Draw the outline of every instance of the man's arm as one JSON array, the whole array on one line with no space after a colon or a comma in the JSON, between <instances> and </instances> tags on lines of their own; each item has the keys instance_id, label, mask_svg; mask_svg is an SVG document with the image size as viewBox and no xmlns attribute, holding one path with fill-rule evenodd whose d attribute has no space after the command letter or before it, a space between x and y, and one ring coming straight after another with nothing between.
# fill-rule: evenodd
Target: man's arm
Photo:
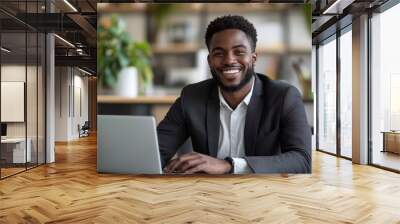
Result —
<instances>
[{"instance_id":1,"label":"man's arm","mask_svg":"<svg viewBox=\"0 0 400 224\"><path fill-rule=\"evenodd\" d=\"M185 123L184 114L182 104L182 99L180 96L171 107L164 119L160 123L157 128L158 139L162 165L163 168L170 159L174 156L178 149L185 141L188 137L187 127Z\"/></svg>"},{"instance_id":2,"label":"man's arm","mask_svg":"<svg viewBox=\"0 0 400 224\"><path fill-rule=\"evenodd\" d=\"M303 103L300 94L296 88L291 86L287 89L282 106L282 115L280 123L280 127L279 139L281 143L281 148L282 154L271 156L255 156L245 157L248 164L255 173L311 173L311 131L307 121Z\"/></svg>"}]
</instances>

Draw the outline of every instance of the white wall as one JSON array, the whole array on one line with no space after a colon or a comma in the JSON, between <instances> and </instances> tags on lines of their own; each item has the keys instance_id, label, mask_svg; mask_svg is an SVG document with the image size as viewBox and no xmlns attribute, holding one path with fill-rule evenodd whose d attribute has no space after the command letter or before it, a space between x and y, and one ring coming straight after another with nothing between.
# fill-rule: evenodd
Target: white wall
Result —
<instances>
[{"instance_id":1,"label":"white wall","mask_svg":"<svg viewBox=\"0 0 400 224\"><path fill-rule=\"evenodd\" d=\"M74 84L74 97L73 95L74 101L74 107L72 113L72 126L71 135L75 138L79 137L78 128L77 129L78 124L83 125L85 121L88 121L88 80L87 76L80 76L83 74L78 71L78 75L76 74L77 70L75 70L74 81L73 86Z\"/></svg>"},{"instance_id":2,"label":"white wall","mask_svg":"<svg viewBox=\"0 0 400 224\"><path fill-rule=\"evenodd\" d=\"M68 141L68 122L67 124L69 114L68 107L69 109L68 99L69 101L68 91L68 87L70 82L68 74L68 67L56 67L55 70L55 141Z\"/></svg>"},{"instance_id":3,"label":"white wall","mask_svg":"<svg viewBox=\"0 0 400 224\"><path fill-rule=\"evenodd\" d=\"M31 85L35 86L36 83L31 76L32 74L36 75L36 67L33 66L17 65L8 64L10 65L1 65L1 81L5 81L5 82L9 81L14 82L14 81L21 82L26 82L25 78L27 71L28 77L28 82L31 87ZM36 108L36 88L27 88L27 106L32 106L27 112L28 128L28 135L34 131L32 130L36 130L36 113L32 112L37 110L31 108L33 107ZM7 137L25 137L25 130L26 122L7 122ZM1 108L1 110L6 110L9 108ZM6 97L5 95L1 97ZM34 102L34 104L30 103Z\"/></svg>"},{"instance_id":4,"label":"white wall","mask_svg":"<svg viewBox=\"0 0 400 224\"><path fill-rule=\"evenodd\" d=\"M38 153L39 163L44 163L44 147L45 143L44 136L45 132L44 128L45 124L44 115L44 102L45 98L44 93L45 93L43 80L44 76L42 72L42 67L38 66L38 67L29 65L27 66L19 64L5 64L1 66L1 80L5 82L24 82L26 86L26 100L23 100L22 105L19 109L2 106L2 112L11 113L22 113L24 117L25 111L27 117L20 122L7 122L7 137L12 138L22 138L26 135L29 139L32 158L32 161L36 162L37 154ZM10 98L6 95L2 95L2 98ZM24 90L19 90L19 93L24 94ZM2 89L2 93L4 94L4 89ZM14 111L19 110L21 111Z\"/></svg>"},{"instance_id":5,"label":"white wall","mask_svg":"<svg viewBox=\"0 0 400 224\"><path fill-rule=\"evenodd\" d=\"M68 67L56 67L56 75L55 108L56 129L55 138L56 141L67 141L79 138L78 128L78 124L83 125L88 119L88 78L83 76L83 73L74 68ZM80 112L80 105L82 111Z\"/></svg>"}]
</instances>

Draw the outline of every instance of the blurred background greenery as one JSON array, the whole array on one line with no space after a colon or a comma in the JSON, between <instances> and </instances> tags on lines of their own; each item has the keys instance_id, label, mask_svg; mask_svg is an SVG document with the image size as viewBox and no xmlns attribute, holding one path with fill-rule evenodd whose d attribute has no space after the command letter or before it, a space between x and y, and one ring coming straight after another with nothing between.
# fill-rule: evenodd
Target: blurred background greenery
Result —
<instances>
[{"instance_id":1,"label":"blurred background greenery","mask_svg":"<svg viewBox=\"0 0 400 224\"><path fill-rule=\"evenodd\" d=\"M298 88L303 95L309 122L313 122L313 102L311 88L311 4L277 4L255 3L224 3L158 4L136 3L98 3L98 25L98 49L99 77L103 85L112 84L115 80L118 69L129 64L140 68L142 62L145 69L140 69L142 80L151 82L151 91L145 91L148 96L177 96L185 85L204 80L211 77L207 61L208 51L204 42L205 31L209 22L220 16L231 14L242 15L254 25L258 34L258 41L256 51L258 55L255 71L264 74L273 79L285 80ZM125 53L121 53L123 60L116 54L124 49ZM134 44L126 44L128 36ZM127 49L127 45L134 46L132 51ZM107 53L112 48L111 58ZM114 46L116 39L120 42ZM131 51L139 53L134 55ZM115 111L112 107L109 111Z\"/></svg>"},{"instance_id":2,"label":"blurred background greenery","mask_svg":"<svg viewBox=\"0 0 400 224\"><path fill-rule=\"evenodd\" d=\"M131 66L135 67L138 71L141 85L145 85L151 83L153 78L153 75L150 61L151 51L149 44L145 41L135 41L126 30L125 21L115 14L102 18L98 26L97 32L98 40L98 53L97 58L99 73L99 82L106 88L110 88L114 87L118 79L118 74L121 69Z\"/></svg>"}]
</instances>

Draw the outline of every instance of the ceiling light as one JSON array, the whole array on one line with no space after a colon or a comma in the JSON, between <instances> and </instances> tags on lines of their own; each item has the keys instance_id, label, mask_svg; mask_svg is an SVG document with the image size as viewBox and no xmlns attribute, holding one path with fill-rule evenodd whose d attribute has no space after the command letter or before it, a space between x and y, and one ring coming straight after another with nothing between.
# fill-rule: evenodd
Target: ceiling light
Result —
<instances>
[{"instance_id":1,"label":"ceiling light","mask_svg":"<svg viewBox=\"0 0 400 224\"><path fill-rule=\"evenodd\" d=\"M322 14L326 15L329 14L342 14L344 9L353 3L356 0L337 0L327 8Z\"/></svg>"},{"instance_id":2,"label":"ceiling light","mask_svg":"<svg viewBox=\"0 0 400 224\"><path fill-rule=\"evenodd\" d=\"M0 48L2 52L3 51L7 53L10 53L12 51L6 48L2 47Z\"/></svg>"},{"instance_id":3,"label":"ceiling light","mask_svg":"<svg viewBox=\"0 0 400 224\"><path fill-rule=\"evenodd\" d=\"M69 0L64 0L64 1L73 11L78 12L78 10L69 2L67 1Z\"/></svg>"},{"instance_id":4,"label":"ceiling light","mask_svg":"<svg viewBox=\"0 0 400 224\"><path fill-rule=\"evenodd\" d=\"M78 67L78 71L79 70L84 73L89 75L89 76L93 75L87 71L82 69Z\"/></svg>"},{"instance_id":5,"label":"ceiling light","mask_svg":"<svg viewBox=\"0 0 400 224\"><path fill-rule=\"evenodd\" d=\"M73 48L75 48L75 45L74 45L65 39L60 36L56 34L53 35L65 43Z\"/></svg>"}]
</instances>

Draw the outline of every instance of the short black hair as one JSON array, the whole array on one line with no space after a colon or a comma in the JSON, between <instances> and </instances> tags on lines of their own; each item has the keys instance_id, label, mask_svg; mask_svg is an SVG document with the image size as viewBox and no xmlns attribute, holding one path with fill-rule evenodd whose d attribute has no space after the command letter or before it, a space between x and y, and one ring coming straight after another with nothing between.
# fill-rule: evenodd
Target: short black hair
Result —
<instances>
[{"instance_id":1,"label":"short black hair","mask_svg":"<svg viewBox=\"0 0 400 224\"><path fill-rule=\"evenodd\" d=\"M217 18L210 22L210 23L207 28L205 36L205 41L208 49L210 44L211 39L215 33L223 31L227 29L238 29L244 32L247 36L250 41L253 53L255 51L257 39L257 33L252 23L251 23L243 17L238 15L225 15L227 16L222 16Z\"/></svg>"}]
</instances>

